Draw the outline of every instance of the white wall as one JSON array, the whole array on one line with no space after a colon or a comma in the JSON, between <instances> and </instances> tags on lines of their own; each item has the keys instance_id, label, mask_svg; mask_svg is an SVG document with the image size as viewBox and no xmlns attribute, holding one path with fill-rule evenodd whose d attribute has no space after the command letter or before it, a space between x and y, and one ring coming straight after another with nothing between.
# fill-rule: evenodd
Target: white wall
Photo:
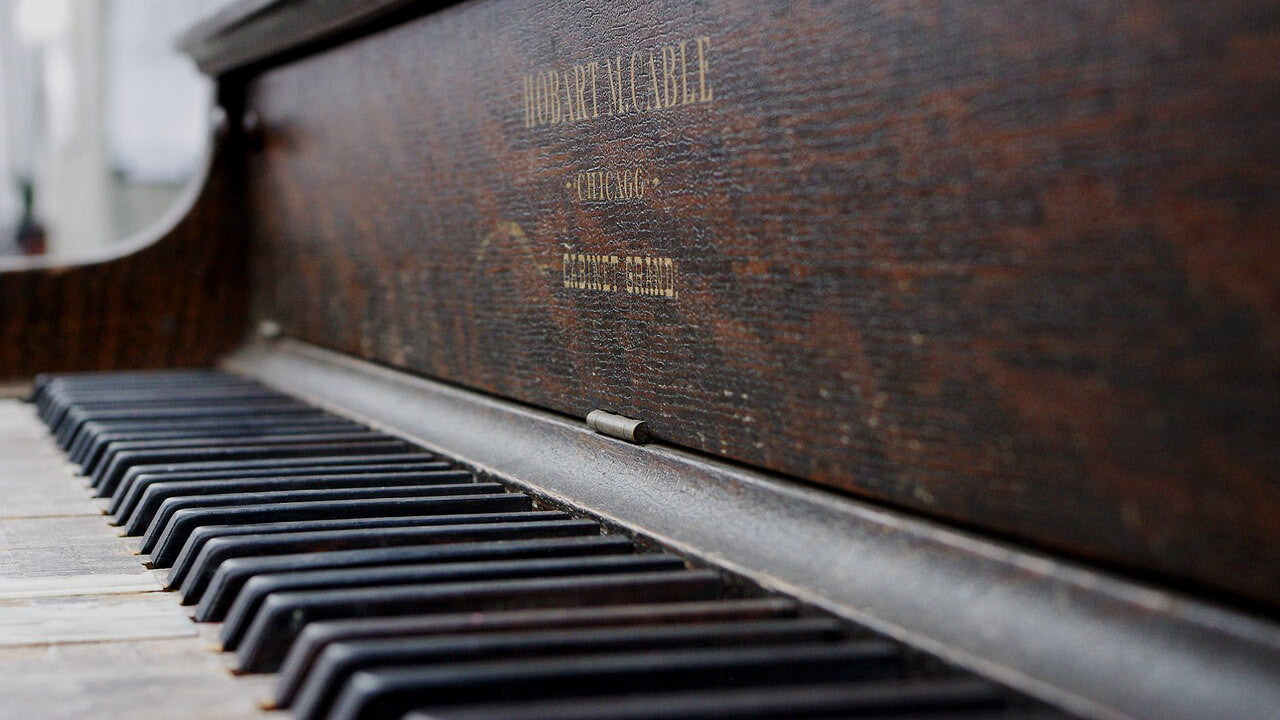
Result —
<instances>
[{"instance_id":1,"label":"white wall","mask_svg":"<svg viewBox=\"0 0 1280 720\"><path fill-rule=\"evenodd\" d=\"M17 211L16 174L35 174L39 217L49 231L49 253L70 256L124 239L160 216L168 195L175 196L196 170L207 136L209 84L172 46L177 33L235 0L0 0L0 253L6 250ZM31 18L43 29L33 37Z\"/></svg>"}]
</instances>

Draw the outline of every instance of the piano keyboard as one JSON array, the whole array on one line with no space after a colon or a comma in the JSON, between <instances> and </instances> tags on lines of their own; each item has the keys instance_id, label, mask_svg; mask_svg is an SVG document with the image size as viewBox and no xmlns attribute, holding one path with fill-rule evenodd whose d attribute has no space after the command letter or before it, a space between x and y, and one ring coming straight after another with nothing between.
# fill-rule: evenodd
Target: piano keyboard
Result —
<instances>
[{"instance_id":1,"label":"piano keyboard","mask_svg":"<svg viewBox=\"0 0 1280 720\"><path fill-rule=\"evenodd\" d=\"M183 604L242 679L218 678L218 688L264 694L263 707L304 719L441 718L460 719L959 717L1059 717L1057 713L1017 694L799 603L624 535L481 476L454 461L239 377L210 370L42 377L37 382L33 408L121 534L132 538L171 597L152 592L145 597ZM237 716L244 708L224 710L213 702L203 716ZM27 637L25 646L57 647L59 640ZM10 681L23 676L22 667L4 667Z\"/></svg>"}]
</instances>

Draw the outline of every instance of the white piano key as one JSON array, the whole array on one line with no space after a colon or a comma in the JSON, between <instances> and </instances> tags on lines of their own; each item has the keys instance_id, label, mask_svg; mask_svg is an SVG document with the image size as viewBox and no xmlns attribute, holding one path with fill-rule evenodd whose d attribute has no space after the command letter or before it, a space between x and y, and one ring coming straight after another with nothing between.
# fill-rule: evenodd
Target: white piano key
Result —
<instances>
[{"instance_id":1,"label":"white piano key","mask_svg":"<svg viewBox=\"0 0 1280 720\"><path fill-rule=\"evenodd\" d=\"M273 677L233 677L222 666L217 656L191 638L157 640L89 643L0 648L0 717L48 720L118 719L141 720L245 720L269 717L256 704L270 694Z\"/></svg>"},{"instance_id":2,"label":"white piano key","mask_svg":"<svg viewBox=\"0 0 1280 720\"><path fill-rule=\"evenodd\" d=\"M162 586L153 572L144 570L140 572L116 574L96 574L46 577L17 578L0 576L0 601L45 597L152 592L161 590Z\"/></svg>"},{"instance_id":3,"label":"white piano key","mask_svg":"<svg viewBox=\"0 0 1280 720\"><path fill-rule=\"evenodd\" d=\"M29 405L0 398L0 699L0 717L55 719L96 718L234 720L265 717L256 702L270 694L268 678L233 678L171 594L161 592L163 575L144 568L132 542L116 536L71 465L64 460Z\"/></svg>"},{"instance_id":4,"label":"white piano key","mask_svg":"<svg viewBox=\"0 0 1280 720\"><path fill-rule=\"evenodd\" d=\"M0 646L24 645L181 637L197 637L194 625L177 606L174 598L164 592L84 595L28 598L13 600L0 600Z\"/></svg>"}]
</instances>

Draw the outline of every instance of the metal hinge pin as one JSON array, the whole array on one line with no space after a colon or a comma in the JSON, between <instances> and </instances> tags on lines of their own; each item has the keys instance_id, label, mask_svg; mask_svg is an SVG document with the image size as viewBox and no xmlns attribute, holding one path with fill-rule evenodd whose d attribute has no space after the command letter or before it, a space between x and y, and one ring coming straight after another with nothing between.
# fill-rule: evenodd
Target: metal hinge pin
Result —
<instances>
[{"instance_id":1,"label":"metal hinge pin","mask_svg":"<svg viewBox=\"0 0 1280 720\"><path fill-rule=\"evenodd\" d=\"M626 417L597 409L590 412L586 417L586 424L595 431L613 437L636 443L646 443L649 439L649 434L647 426L644 421Z\"/></svg>"}]
</instances>

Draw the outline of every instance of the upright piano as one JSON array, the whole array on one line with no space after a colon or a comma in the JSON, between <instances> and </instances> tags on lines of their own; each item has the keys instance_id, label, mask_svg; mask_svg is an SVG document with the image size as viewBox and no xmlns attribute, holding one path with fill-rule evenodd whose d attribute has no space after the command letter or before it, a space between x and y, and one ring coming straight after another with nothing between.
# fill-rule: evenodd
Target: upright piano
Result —
<instances>
[{"instance_id":1,"label":"upright piano","mask_svg":"<svg viewBox=\"0 0 1280 720\"><path fill-rule=\"evenodd\" d=\"M0 717L592 718L1267 718L1280 712L1280 11L1268 0L967 3L523 0L241 0L185 34L179 44L216 83L216 118L205 175L152 238L83 264L0 259L0 379L22 389L0 409Z\"/></svg>"}]
</instances>

